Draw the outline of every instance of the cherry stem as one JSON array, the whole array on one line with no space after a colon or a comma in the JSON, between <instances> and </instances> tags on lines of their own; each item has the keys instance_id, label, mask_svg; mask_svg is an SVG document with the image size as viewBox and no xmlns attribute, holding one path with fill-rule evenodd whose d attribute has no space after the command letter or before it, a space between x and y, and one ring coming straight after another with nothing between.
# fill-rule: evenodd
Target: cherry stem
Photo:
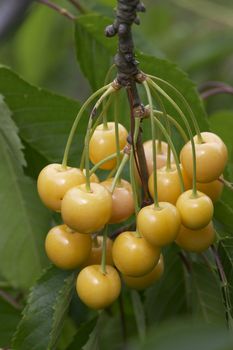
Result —
<instances>
[{"instance_id":1,"label":"cherry stem","mask_svg":"<svg viewBox=\"0 0 233 350\"><path fill-rule=\"evenodd\" d=\"M108 174L106 178L107 179L111 179L115 174L117 170L117 167L116 167L112 169Z\"/></svg>"},{"instance_id":2,"label":"cherry stem","mask_svg":"<svg viewBox=\"0 0 233 350\"><path fill-rule=\"evenodd\" d=\"M181 126L176 120L176 119L172 117L168 114L167 113L167 117L169 120L175 127L180 134L186 144L188 142L188 138L184 130ZM153 111L155 116L159 117L164 115L164 113L158 110L155 110Z\"/></svg>"},{"instance_id":3,"label":"cherry stem","mask_svg":"<svg viewBox=\"0 0 233 350\"><path fill-rule=\"evenodd\" d=\"M93 119L91 116L89 119L86 135L85 138L85 167L86 171L85 175L86 179L86 190L89 192L91 192L90 181L90 168L89 153L89 149L90 135L92 124Z\"/></svg>"},{"instance_id":4,"label":"cherry stem","mask_svg":"<svg viewBox=\"0 0 233 350\"><path fill-rule=\"evenodd\" d=\"M94 165L92 169L90 171L90 175L91 175L97 171L100 166L107 162L116 158L117 154L118 153L114 153L110 155L105 158L104 158ZM124 151L121 151L121 155L122 155Z\"/></svg>"},{"instance_id":5,"label":"cherry stem","mask_svg":"<svg viewBox=\"0 0 233 350\"><path fill-rule=\"evenodd\" d=\"M97 101L92 110L91 115L93 119L96 115L96 113L98 109L101 104L105 99L106 97L110 95L114 92L116 91L116 90L112 84L109 85L107 89L101 96Z\"/></svg>"},{"instance_id":6,"label":"cherry stem","mask_svg":"<svg viewBox=\"0 0 233 350\"><path fill-rule=\"evenodd\" d=\"M106 104L104 105L102 110L100 114L96 119L94 124L91 130L90 137L91 138L95 130L104 114L105 113L107 112L109 108L112 101L112 96L114 95L110 95L110 96ZM85 149L84 147L82 154L80 164L80 169L83 170L85 163Z\"/></svg>"},{"instance_id":7,"label":"cherry stem","mask_svg":"<svg viewBox=\"0 0 233 350\"><path fill-rule=\"evenodd\" d=\"M134 165L134 156L132 151L131 149L130 160L130 180L132 187L134 203L135 211L135 215L137 216L140 209L138 199L138 194L136 184L135 178Z\"/></svg>"},{"instance_id":8,"label":"cherry stem","mask_svg":"<svg viewBox=\"0 0 233 350\"><path fill-rule=\"evenodd\" d=\"M97 101L93 109L92 110L89 120L86 134L85 139L85 155L86 181L86 188L88 192L91 192L90 181L90 170L89 151L89 146L91 131L93 119L93 116L95 116L97 110L100 105L108 95L115 91L115 90L112 85L101 95L101 96Z\"/></svg>"},{"instance_id":9,"label":"cherry stem","mask_svg":"<svg viewBox=\"0 0 233 350\"><path fill-rule=\"evenodd\" d=\"M101 270L103 274L106 274L106 247L108 232L108 226L107 224L104 228L103 233L102 250L101 266Z\"/></svg>"},{"instance_id":10,"label":"cherry stem","mask_svg":"<svg viewBox=\"0 0 233 350\"><path fill-rule=\"evenodd\" d=\"M180 92L180 91L176 89L173 85L162 79L154 76L148 76L150 77L157 81L159 81L161 82L165 85L171 88L178 96L184 104L186 107L190 117L193 123L195 131L197 135L198 141L199 143L203 143L204 142L201 135L200 129L194 114L192 109L187 101L184 97Z\"/></svg>"},{"instance_id":11,"label":"cherry stem","mask_svg":"<svg viewBox=\"0 0 233 350\"><path fill-rule=\"evenodd\" d=\"M185 116L183 112L172 98L152 80L149 78L147 78L148 83L154 88L163 96L169 101L176 111L177 111L184 122L188 132L191 144L192 149L192 153L193 157L192 156L193 164L193 181L192 196L194 199L197 195L196 180L196 154L195 145L191 129L189 125L188 121Z\"/></svg>"},{"instance_id":12,"label":"cherry stem","mask_svg":"<svg viewBox=\"0 0 233 350\"><path fill-rule=\"evenodd\" d=\"M118 168L113 181L111 187L110 192L113 193L120 177L123 170L129 158L129 155L126 153L125 153Z\"/></svg>"},{"instance_id":13,"label":"cherry stem","mask_svg":"<svg viewBox=\"0 0 233 350\"><path fill-rule=\"evenodd\" d=\"M116 66L114 63L108 70L106 76L105 75L104 85L107 85L108 83L111 79L110 80L112 72L116 67Z\"/></svg>"},{"instance_id":14,"label":"cherry stem","mask_svg":"<svg viewBox=\"0 0 233 350\"><path fill-rule=\"evenodd\" d=\"M115 131L116 146L117 160L117 168L119 167L121 160L121 153L119 137L119 126L118 122L119 106L119 96L116 92L114 104L114 113Z\"/></svg>"},{"instance_id":15,"label":"cherry stem","mask_svg":"<svg viewBox=\"0 0 233 350\"><path fill-rule=\"evenodd\" d=\"M57 12L61 15L69 19L70 20L74 21L76 18L76 16L75 16L66 9L61 7L54 3L48 0L37 0L37 2L42 4L48 7Z\"/></svg>"},{"instance_id":16,"label":"cherry stem","mask_svg":"<svg viewBox=\"0 0 233 350\"><path fill-rule=\"evenodd\" d=\"M156 150L156 134L154 121L153 108L152 98L148 83L147 83L146 79L143 83L143 84L145 88L149 104L150 108L150 119L151 123L152 141L152 145L153 165L153 173L154 185L153 183L154 189L154 206L155 208L159 208L158 194L157 187L157 169Z\"/></svg>"},{"instance_id":17,"label":"cherry stem","mask_svg":"<svg viewBox=\"0 0 233 350\"><path fill-rule=\"evenodd\" d=\"M133 196L135 209L135 212L136 218L140 209L138 198L138 194L135 176L135 168L134 159L133 148L131 148L130 157L130 178L133 192ZM134 129L133 142L135 146L137 141L140 125L140 118L135 118L135 127Z\"/></svg>"},{"instance_id":18,"label":"cherry stem","mask_svg":"<svg viewBox=\"0 0 233 350\"><path fill-rule=\"evenodd\" d=\"M176 150L171 138L167 132L165 128L161 122L155 117L154 116L154 121L160 129L162 132L167 142L171 148L174 158L178 173L181 189L182 192L186 191L185 190L184 183L180 167L179 160Z\"/></svg>"},{"instance_id":19,"label":"cherry stem","mask_svg":"<svg viewBox=\"0 0 233 350\"><path fill-rule=\"evenodd\" d=\"M73 124L69 135L68 138L63 156L62 167L66 169L67 165L68 158L70 150L71 145L79 122L84 112L91 102L99 95L104 91L109 88L110 85L111 87L111 84L108 85L103 87L98 90L87 99L82 106L79 111L75 119Z\"/></svg>"},{"instance_id":20,"label":"cherry stem","mask_svg":"<svg viewBox=\"0 0 233 350\"><path fill-rule=\"evenodd\" d=\"M85 138L85 162L86 174L85 172L86 180L86 188L88 192L91 192L91 188L90 173L90 169L89 152L90 134L91 133L92 121L94 120L90 116L87 128L87 130Z\"/></svg>"},{"instance_id":21,"label":"cherry stem","mask_svg":"<svg viewBox=\"0 0 233 350\"><path fill-rule=\"evenodd\" d=\"M158 101L159 105L162 110L162 113L165 119L166 124L166 128L170 137L171 137L171 130L169 120L167 116L167 112L162 100L159 95L155 89L152 89L153 92L155 96ZM167 154L167 160L166 164L167 170L170 170L171 168L171 149L169 144L168 143Z\"/></svg>"}]
</instances>

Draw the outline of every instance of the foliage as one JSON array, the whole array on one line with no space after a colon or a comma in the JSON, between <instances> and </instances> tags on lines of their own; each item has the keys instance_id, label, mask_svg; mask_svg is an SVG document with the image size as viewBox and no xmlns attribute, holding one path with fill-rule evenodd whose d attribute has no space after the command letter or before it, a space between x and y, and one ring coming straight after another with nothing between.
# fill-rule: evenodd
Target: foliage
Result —
<instances>
[{"instance_id":1,"label":"foliage","mask_svg":"<svg viewBox=\"0 0 233 350\"><path fill-rule=\"evenodd\" d=\"M220 278L211 251L203 255L188 254L184 257L175 245L164 250L165 262L165 273L162 279L145 292L123 291L121 308L117 302L109 309L100 313L87 310L73 293L76 272L65 272L49 266L44 251L45 234L56 219L50 212L43 208L37 195L35 180L41 167L50 162L61 162L66 141L73 121L81 106L81 101L91 92L102 86L107 72L113 61L117 43L115 39L107 39L103 34L105 26L112 22L111 14L115 1L98 0L88 2L88 10L92 12L79 16L73 25L50 10L34 4L29 15L8 42L3 44L0 50L2 64L9 62L12 68L0 65L0 199L1 203L0 222L0 348L11 347L15 350L78 349L92 350L113 348L120 349L124 347L126 333L129 349L186 349L195 343L195 348L209 350L230 350L233 346L232 336L226 329L226 322L231 327L233 292L233 262L232 258L233 210L232 192L226 188L221 199L215 206L215 226L218 236L217 248L226 276L225 284ZM223 139L229 150L229 159L225 177L229 181L233 181L232 112L227 109L233 104L229 97L211 98L204 106L193 80L222 79L232 83L233 78L227 67L231 67L230 58L233 52L231 33L226 25L221 28L211 19L205 21L191 10L187 10L187 1L170 1L166 4L161 1L156 2L156 6L147 1L149 9L147 19L142 18L142 30L135 29L137 48L145 50L149 55L137 50L137 58L143 71L157 76L173 84L185 97L191 106L202 130L213 130ZM80 160L87 120L85 113L70 151L69 163L77 165ZM121 96L120 119L127 125L129 112L125 96ZM188 115L187 110L182 101L169 89L161 83L161 85ZM167 112L180 121L179 115L167 101L163 100ZM144 139L150 138L150 124L145 120ZM217 14L215 20L223 22L227 8L224 12ZM35 86L39 84L57 91L57 93ZM229 293L231 303L226 303L225 293ZM181 147L181 141L175 133L177 146ZM10 303L6 295L16 302L17 307ZM58 1L63 6L67 6L67 1ZM75 60L75 51L78 64L78 69ZM146 96L140 91L144 101ZM74 98L62 96L68 94ZM110 119L114 116L110 110ZM24 309L20 316L22 305Z\"/></svg>"}]
</instances>

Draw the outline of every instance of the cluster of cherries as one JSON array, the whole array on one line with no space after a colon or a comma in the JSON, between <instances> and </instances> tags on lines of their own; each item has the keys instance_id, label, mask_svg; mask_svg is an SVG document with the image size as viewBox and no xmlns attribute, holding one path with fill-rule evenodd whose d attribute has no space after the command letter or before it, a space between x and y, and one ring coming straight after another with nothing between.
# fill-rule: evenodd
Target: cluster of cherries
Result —
<instances>
[{"instance_id":1,"label":"cluster of cherries","mask_svg":"<svg viewBox=\"0 0 233 350\"><path fill-rule=\"evenodd\" d=\"M138 198L138 192L134 189L140 187L141 181L134 162L134 181L130 183L121 177L121 171L132 152L132 147L127 144L128 133L124 126L116 122L106 122L95 127L88 141L88 159L99 168L110 171L110 176L101 183L94 172L67 166L63 164L50 164L41 171L38 178L38 192L44 204L49 208L60 213L64 224L52 228L47 235L45 243L46 252L50 260L61 269L80 269L77 279L76 288L80 298L89 308L100 309L107 307L117 299L121 290L121 279L128 287L140 290L148 287L162 276L164 268L164 263L161 248L174 242L186 251L201 252L205 250L214 242L215 234L212 222L213 212L213 203L220 197L223 185L221 178L227 159L227 149L222 140L215 134L208 132L201 133L185 144L180 153L180 164L174 161L174 153L166 142L154 139L143 143L149 177L148 188L155 203L141 208L134 205ZM136 231L121 232L114 241L107 237L108 225L123 222L134 214L136 218ZM111 178L115 168L116 175ZM193 152L193 144L195 148L195 156Z\"/></svg>"}]
</instances>

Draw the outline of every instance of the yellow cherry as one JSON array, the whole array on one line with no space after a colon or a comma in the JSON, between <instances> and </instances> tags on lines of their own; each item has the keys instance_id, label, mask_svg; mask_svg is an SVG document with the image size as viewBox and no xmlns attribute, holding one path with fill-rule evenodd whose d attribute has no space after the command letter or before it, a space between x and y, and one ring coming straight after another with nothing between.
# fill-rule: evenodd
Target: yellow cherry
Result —
<instances>
[{"instance_id":1,"label":"yellow cherry","mask_svg":"<svg viewBox=\"0 0 233 350\"><path fill-rule=\"evenodd\" d=\"M204 251L210 247L214 242L215 238L215 234L214 229L212 222L211 221L208 225L201 229L197 230L192 230L187 228L182 225L179 233L176 240L177 245L178 245L183 249L187 251L193 252L200 253Z\"/></svg>"},{"instance_id":2,"label":"yellow cherry","mask_svg":"<svg viewBox=\"0 0 233 350\"><path fill-rule=\"evenodd\" d=\"M118 236L114 242L112 251L114 264L118 269L121 272L126 275L133 276L140 276L144 275L152 270L157 263L159 259L160 253L160 249L157 247L153 247L145 238L136 236L136 232L123 232Z\"/></svg>"},{"instance_id":3,"label":"yellow cherry","mask_svg":"<svg viewBox=\"0 0 233 350\"><path fill-rule=\"evenodd\" d=\"M91 183L91 192L87 191L86 184L74 187L67 192L64 197L62 203L61 212L63 220L68 226L82 233L92 233L101 229L107 223L108 223L111 216L112 210L112 200L111 196L109 192L105 187L100 184L96 183Z\"/></svg>"},{"instance_id":4,"label":"yellow cherry","mask_svg":"<svg viewBox=\"0 0 233 350\"><path fill-rule=\"evenodd\" d=\"M126 220L132 215L134 211L134 207L133 194L131 185L128 181L121 179L120 181L115 188L115 189L112 195L112 214L109 223L118 223L122 222ZM114 179L110 178L100 183L110 191Z\"/></svg>"},{"instance_id":5,"label":"yellow cherry","mask_svg":"<svg viewBox=\"0 0 233 350\"><path fill-rule=\"evenodd\" d=\"M179 211L181 217L181 221L184 226L193 230L201 229L208 225L211 220L212 220L214 208L213 210L213 204L210 198L203 193L198 191L196 196L193 196L192 190L188 190L180 195L177 201L176 206Z\"/></svg>"},{"instance_id":6,"label":"yellow cherry","mask_svg":"<svg viewBox=\"0 0 233 350\"><path fill-rule=\"evenodd\" d=\"M74 168L69 167L63 168L61 164L50 164L41 170L37 182L37 186L39 195L44 204L49 208L55 211L61 211L61 202L66 192L71 188L78 185L85 183L85 177L80 169Z\"/></svg>"},{"instance_id":7,"label":"yellow cherry","mask_svg":"<svg viewBox=\"0 0 233 350\"><path fill-rule=\"evenodd\" d=\"M159 208L155 208L154 204L142 208L138 214L137 219L137 226L138 230L147 241L154 246L161 247L171 243L174 241L179 231L181 222L179 213L176 207L170 203L166 202L159 202Z\"/></svg>"},{"instance_id":8,"label":"yellow cherry","mask_svg":"<svg viewBox=\"0 0 233 350\"><path fill-rule=\"evenodd\" d=\"M90 159L94 165L95 164L110 155L116 153L116 149L115 126L115 122L107 122L107 128L105 128L104 124L99 125L95 130L90 140L89 149L89 153ZM119 140L120 150L123 150L127 143L127 139L128 133L124 126L118 123L119 133ZM116 158L109 161L100 166L101 169L109 170L113 169L116 165Z\"/></svg>"},{"instance_id":9,"label":"yellow cherry","mask_svg":"<svg viewBox=\"0 0 233 350\"><path fill-rule=\"evenodd\" d=\"M194 139L196 154L196 165L197 169L196 178L197 182L210 182L216 180L222 174L227 162L228 154L227 147L219 137L213 133L207 132L202 132L201 135L204 142L199 144L197 135ZM186 172L191 179L193 176L193 164L192 159L193 159L191 143L190 141L182 148L180 155L181 162Z\"/></svg>"},{"instance_id":10,"label":"yellow cherry","mask_svg":"<svg viewBox=\"0 0 233 350\"><path fill-rule=\"evenodd\" d=\"M120 293L121 289L121 281L118 273L114 267L106 265L106 273L104 274L101 269L101 265L92 265L84 268L79 274L77 278L76 287L77 293L82 301L89 307L93 309L103 309L111 305L118 297Z\"/></svg>"},{"instance_id":11,"label":"yellow cherry","mask_svg":"<svg viewBox=\"0 0 233 350\"><path fill-rule=\"evenodd\" d=\"M139 277L134 277L123 275L122 274L122 278L125 284L130 288L138 290L142 290L149 287L153 284L160 279L163 274L164 270L164 262L162 254L161 254L158 262L155 266L150 272L143 276Z\"/></svg>"},{"instance_id":12,"label":"yellow cherry","mask_svg":"<svg viewBox=\"0 0 233 350\"><path fill-rule=\"evenodd\" d=\"M85 260L89 257L91 250L91 239L90 235L81 234L70 229L65 225L60 225L51 229L48 233L46 237L45 244L45 249L48 256L51 261L58 267L62 269L74 269L83 264Z\"/></svg>"}]
</instances>

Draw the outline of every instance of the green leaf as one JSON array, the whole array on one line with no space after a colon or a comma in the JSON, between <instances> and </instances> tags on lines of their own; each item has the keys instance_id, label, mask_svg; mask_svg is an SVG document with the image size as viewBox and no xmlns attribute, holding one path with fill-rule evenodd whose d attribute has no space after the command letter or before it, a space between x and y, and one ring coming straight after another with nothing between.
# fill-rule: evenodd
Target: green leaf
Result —
<instances>
[{"instance_id":1,"label":"green leaf","mask_svg":"<svg viewBox=\"0 0 233 350\"><path fill-rule=\"evenodd\" d=\"M0 347L3 348L9 348L10 344L11 338L15 330L20 319L20 311L15 308L0 297L0 311L1 309L0 318Z\"/></svg>"},{"instance_id":2,"label":"green leaf","mask_svg":"<svg viewBox=\"0 0 233 350\"><path fill-rule=\"evenodd\" d=\"M2 115L5 121L6 129L0 128L0 161L1 165L0 172L0 201L2 204L0 215L1 228L0 243L0 273L14 288L27 288L32 285L40 273L42 268L47 261L44 251L44 236L49 228L50 215L43 207L37 195L35 183L29 178L24 175L21 163L25 164L22 152L22 145L17 134L17 129L11 119L9 111L2 100L0 110L5 111Z\"/></svg>"},{"instance_id":3,"label":"green leaf","mask_svg":"<svg viewBox=\"0 0 233 350\"><path fill-rule=\"evenodd\" d=\"M9 148L14 156L17 160L20 165L25 166L26 166L26 163L23 152L23 148L24 148L18 135L18 129L11 117L11 112L8 107L4 101L4 97L0 95L0 130L2 135L8 143Z\"/></svg>"},{"instance_id":4,"label":"green leaf","mask_svg":"<svg viewBox=\"0 0 233 350\"><path fill-rule=\"evenodd\" d=\"M71 345L69 346L67 350L73 350L82 349L83 347L88 341L90 335L93 331L96 326L97 322L97 317L94 318L81 325L76 334L73 340Z\"/></svg>"},{"instance_id":5,"label":"green leaf","mask_svg":"<svg viewBox=\"0 0 233 350\"><path fill-rule=\"evenodd\" d=\"M140 344L136 341L129 346L129 350L172 350L185 350L189 349L208 350L231 350L233 347L233 335L225 327L204 325L201 320L197 320L193 321L189 319L179 320L176 319L172 322L163 324L150 329L144 342Z\"/></svg>"},{"instance_id":6,"label":"green leaf","mask_svg":"<svg viewBox=\"0 0 233 350\"><path fill-rule=\"evenodd\" d=\"M67 350L69 345L71 344L75 335L77 331L77 327L75 321L69 316L67 316L64 322L64 323L57 347L57 350ZM71 306L70 307L71 309Z\"/></svg>"},{"instance_id":7,"label":"green leaf","mask_svg":"<svg viewBox=\"0 0 233 350\"><path fill-rule=\"evenodd\" d=\"M75 274L70 272L62 271L54 267L50 267L43 275L32 289L28 298L27 306L25 308L23 312L23 317L14 336L13 343L14 350L51 350L56 348L56 346L70 302L74 285Z\"/></svg>"},{"instance_id":8,"label":"green leaf","mask_svg":"<svg viewBox=\"0 0 233 350\"><path fill-rule=\"evenodd\" d=\"M145 313L141 299L139 293L136 291L132 290L131 293L132 303L137 325L137 327L140 339L142 340L145 338L146 330L146 326Z\"/></svg>"},{"instance_id":9,"label":"green leaf","mask_svg":"<svg viewBox=\"0 0 233 350\"><path fill-rule=\"evenodd\" d=\"M12 117L18 128L20 137L34 149L50 162L60 162L62 158L69 132L80 106L78 102L55 94L33 86L27 83L8 68L0 66L0 93L5 96L5 100L11 111L13 112ZM83 139L86 125L85 115L83 121L80 125L78 132L79 137L74 140L71 152L71 159L77 160L81 152Z\"/></svg>"},{"instance_id":10,"label":"green leaf","mask_svg":"<svg viewBox=\"0 0 233 350\"><path fill-rule=\"evenodd\" d=\"M232 111L226 111L222 110L224 111L219 111L215 113L210 116L210 122L211 130L221 137L228 149L229 155L228 163L228 167L230 178L232 181L233 179L233 146L232 139L233 119L233 115Z\"/></svg>"},{"instance_id":11,"label":"green leaf","mask_svg":"<svg viewBox=\"0 0 233 350\"><path fill-rule=\"evenodd\" d=\"M219 200L219 201L215 203L215 209L214 214L215 218L225 226L229 231L230 232L232 232L233 228L233 208L223 200Z\"/></svg>"},{"instance_id":12,"label":"green leaf","mask_svg":"<svg viewBox=\"0 0 233 350\"><path fill-rule=\"evenodd\" d=\"M76 23L76 28L75 33L77 58L84 74L87 78L93 90L104 84L105 75L110 66L117 49L116 38L106 38L103 33L106 26L112 22L110 19L96 14L91 14L79 17ZM201 130L208 130L209 126L205 111L194 83L188 77L185 73L174 64L165 60L143 54L144 53L137 53L137 58L140 63L139 67L147 74L154 75L165 80L177 88L186 99L192 108ZM158 83L179 105L184 111L188 118L187 110L182 102L171 89L166 87L163 83ZM163 101L167 112L180 121L180 117L171 105L164 99ZM147 139L151 137L151 131L148 123L144 123L144 135ZM125 121L127 118L125 104L123 104L120 110L120 114ZM144 93L140 90L143 102L149 104L144 98ZM96 64L98 61L98 67Z\"/></svg>"},{"instance_id":13,"label":"green leaf","mask_svg":"<svg viewBox=\"0 0 233 350\"><path fill-rule=\"evenodd\" d=\"M111 23L111 20L97 14L91 14L87 15L78 17L76 24L75 33L76 50L77 58L80 64L83 73L88 80L93 90L95 90L104 84L104 80L109 67L113 64L113 60L114 50L116 51L116 44L117 46L116 38L106 38L104 34L105 27Z\"/></svg>"},{"instance_id":14,"label":"green leaf","mask_svg":"<svg viewBox=\"0 0 233 350\"><path fill-rule=\"evenodd\" d=\"M188 309L186 291L186 283L185 279L184 268L181 260L178 254L178 249L174 246L170 246L166 251L164 256L165 270L164 274L160 281L156 282L153 286L147 289L145 293L145 308L146 314L149 324L157 323L169 318L174 317L181 314L187 313Z\"/></svg>"},{"instance_id":15,"label":"green leaf","mask_svg":"<svg viewBox=\"0 0 233 350\"><path fill-rule=\"evenodd\" d=\"M209 130L209 125L204 107L196 88L195 84L191 81L187 74L183 71L175 64L165 60L143 54L138 54L138 58L140 62L140 67L145 73L149 74L154 75L168 82L174 86L185 98L191 107L196 118L199 126L201 130ZM186 109L184 105L177 96L171 89L167 89L163 83L158 84L166 91L186 113L185 114L189 121L190 119L187 113ZM182 124L181 120L177 113L174 109L169 103L164 100L164 104L167 111L169 113L173 116ZM192 125L191 121L190 126Z\"/></svg>"},{"instance_id":16,"label":"green leaf","mask_svg":"<svg viewBox=\"0 0 233 350\"><path fill-rule=\"evenodd\" d=\"M222 236L220 242L219 241L218 251L221 261L226 278L226 285L222 286L226 289L227 297L230 295L228 302L229 306L228 304L229 310L227 311L231 314L231 318L232 319L228 320L232 322L233 312L232 306L233 304L233 251L233 237L226 233L224 235L222 232ZM231 327L233 327L233 325L231 322Z\"/></svg>"},{"instance_id":17,"label":"green leaf","mask_svg":"<svg viewBox=\"0 0 233 350\"><path fill-rule=\"evenodd\" d=\"M220 282L216 275L216 271L210 271L209 267L203 263L193 262L191 267L190 286L190 295L191 299L192 315L193 315L204 322L208 323L225 324L225 308L223 303L220 285Z\"/></svg>"}]
</instances>

